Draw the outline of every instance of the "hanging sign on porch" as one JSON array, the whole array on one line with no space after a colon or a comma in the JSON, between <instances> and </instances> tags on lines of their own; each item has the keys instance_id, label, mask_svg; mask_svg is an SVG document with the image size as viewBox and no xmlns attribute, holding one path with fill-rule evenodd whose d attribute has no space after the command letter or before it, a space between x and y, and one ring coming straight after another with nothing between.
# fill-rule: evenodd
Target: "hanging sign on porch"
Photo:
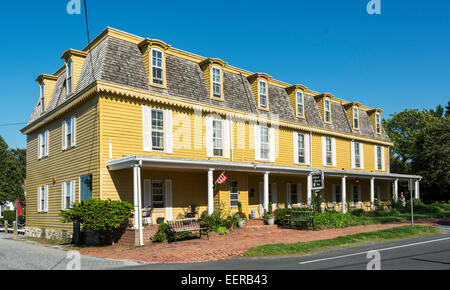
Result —
<instances>
[{"instance_id":1,"label":"hanging sign on porch","mask_svg":"<svg viewBox=\"0 0 450 290\"><path fill-rule=\"evenodd\" d=\"M323 171L315 171L311 173L312 179L312 190L322 190L324 187L324 176Z\"/></svg>"}]
</instances>

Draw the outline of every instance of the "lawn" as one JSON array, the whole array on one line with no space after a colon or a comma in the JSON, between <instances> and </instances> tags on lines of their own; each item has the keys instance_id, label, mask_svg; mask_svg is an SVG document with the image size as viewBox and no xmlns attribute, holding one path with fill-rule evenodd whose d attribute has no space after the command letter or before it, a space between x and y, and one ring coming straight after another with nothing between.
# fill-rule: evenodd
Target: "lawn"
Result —
<instances>
[{"instance_id":1,"label":"lawn","mask_svg":"<svg viewBox=\"0 0 450 290\"><path fill-rule=\"evenodd\" d=\"M420 236L440 233L442 231L436 227L416 225L414 228L407 226L403 226L387 229L338 237L337 238L322 240L307 242L273 244L255 247L252 248L245 253L246 257L263 256L282 255L303 254L315 252L321 250L336 248L372 242L389 240Z\"/></svg>"}]
</instances>

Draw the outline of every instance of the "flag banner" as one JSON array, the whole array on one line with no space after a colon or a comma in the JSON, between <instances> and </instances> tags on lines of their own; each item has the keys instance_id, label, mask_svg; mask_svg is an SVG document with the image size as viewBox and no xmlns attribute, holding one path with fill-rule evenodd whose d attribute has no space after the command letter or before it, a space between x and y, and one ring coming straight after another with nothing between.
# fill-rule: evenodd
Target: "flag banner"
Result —
<instances>
[{"instance_id":1,"label":"flag banner","mask_svg":"<svg viewBox=\"0 0 450 290\"><path fill-rule=\"evenodd\" d=\"M17 200L16 203L16 216L19 217L23 215L23 211L20 204L19 200Z\"/></svg>"},{"instance_id":2,"label":"flag banner","mask_svg":"<svg viewBox=\"0 0 450 290\"><path fill-rule=\"evenodd\" d=\"M225 172L226 171L222 172L220 176L217 179L215 183L216 184L223 184L227 179L226 174L225 176Z\"/></svg>"}]
</instances>

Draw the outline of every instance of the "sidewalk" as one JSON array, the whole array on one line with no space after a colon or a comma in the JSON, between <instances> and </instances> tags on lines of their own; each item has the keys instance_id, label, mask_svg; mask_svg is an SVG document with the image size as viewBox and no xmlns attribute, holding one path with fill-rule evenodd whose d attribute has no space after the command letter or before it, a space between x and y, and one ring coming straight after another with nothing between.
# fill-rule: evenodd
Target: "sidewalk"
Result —
<instances>
[{"instance_id":1,"label":"sidewalk","mask_svg":"<svg viewBox=\"0 0 450 290\"><path fill-rule=\"evenodd\" d=\"M194 239L181 241L174 243L156 243L140 248L128 248L117 246L111 246L99 248L83 248L79 250L82 254L105 258L133 260L148 263L201 262L241 256L249 249L253 247L267 244L286 243L303 242L334 238L340 236L384 229L405 225L409 225L406 221L401 223L383 224L350 227L341 229L332 229L317 231L310 231L280 228L244 230L236 230L227 235L220 236L216 235L212 236L209 240L203 239ZM438 224L433 221L416 221L420 224L437 226Z\"/></svg>"}]
</instances>

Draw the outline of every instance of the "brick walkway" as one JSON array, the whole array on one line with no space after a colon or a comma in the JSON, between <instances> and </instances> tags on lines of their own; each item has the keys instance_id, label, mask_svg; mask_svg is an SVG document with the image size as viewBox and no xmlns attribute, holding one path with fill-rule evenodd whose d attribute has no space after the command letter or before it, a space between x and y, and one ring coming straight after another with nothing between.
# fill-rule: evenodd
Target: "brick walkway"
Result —
<instances>
[{"instance_id":1,"label":"brick walkway","mask_svg":"<svg viewBox=\"0 0 450 290\"><path fill-rule=\"evenodd\" d=\"M267 228L255 225L246 229L232 231L230 234L222 236L216 235L210 236L210 240L204 239L193 239L181 241L174 243L156 243L140 248L125 248L118 245L99 248L84 248L79 250L82 254L106 258L134 260L148 263L175 262L195 262L208 261L241 256L251 247L268 244L283 243L302 242L334 238L340 236L390 228L409 224L406 222L400 223L358 226L341 229L333 229L317 231L308 231L291 229L279 228L275 226L266 226ZM438 225L432 220L428 220L419 223L430 225Z\"/></svg>"}]
</instances>

